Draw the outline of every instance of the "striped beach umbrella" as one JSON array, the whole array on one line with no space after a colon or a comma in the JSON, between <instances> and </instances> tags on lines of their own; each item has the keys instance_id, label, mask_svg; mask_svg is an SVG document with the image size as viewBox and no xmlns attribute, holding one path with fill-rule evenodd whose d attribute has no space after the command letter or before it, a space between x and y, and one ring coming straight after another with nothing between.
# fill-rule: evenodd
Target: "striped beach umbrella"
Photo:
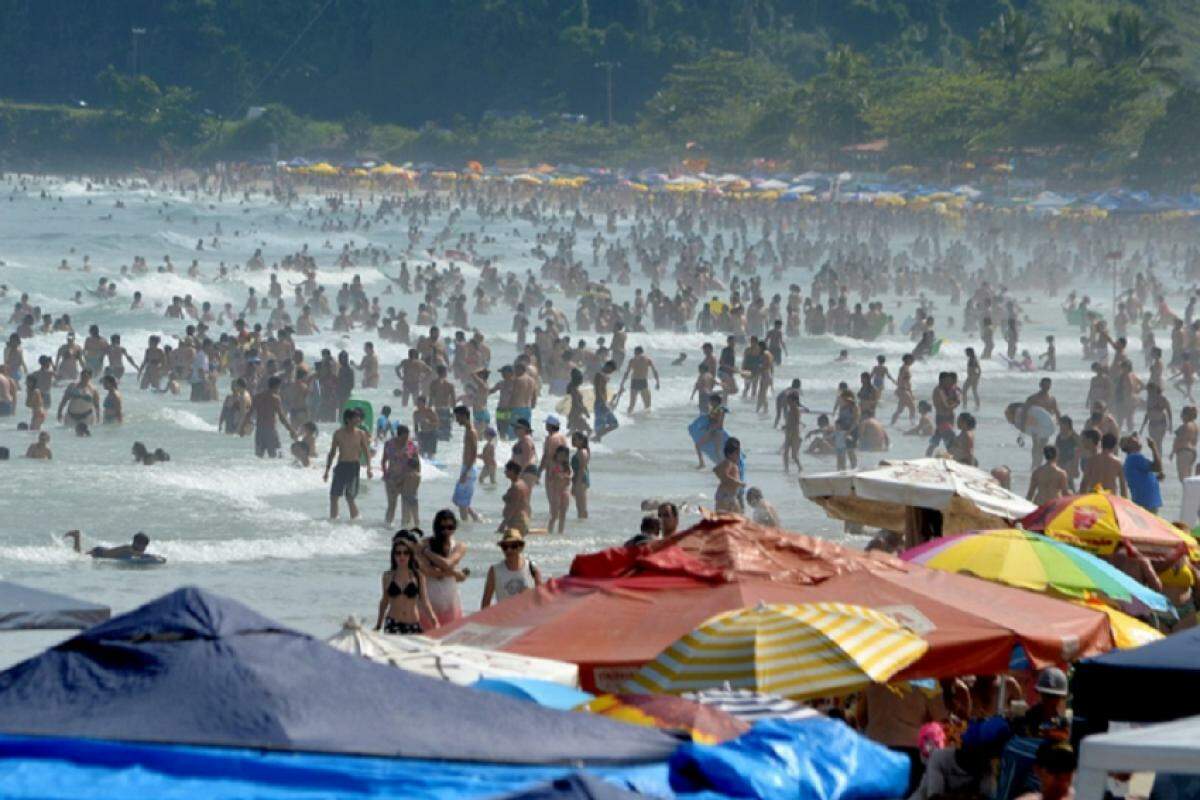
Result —
<instances>
[{"instance_id":1,"label":"striped beach umbrella","mask_svg":"<svg viewBox=\"0 0 1200 800\"><path fill-rule=\"evenodd\" d=\"M1105 599L1120 603L1140 603L1150 609L1166 613L1170 607L1166 597L1142 585L1110 564L1083 550L1044 535L1016 529L999 529L937 538L903 553L901 558L930 568L973 575L982 579L1042 593L1052 593L1078 599Z\"/></svg>"},{"instance_id":2,"label":"striped beach umbrella","mask_svg":"<svg viewBox=\"0 0 1200 800\"><path fill-rule=\"evenodd\" d=\"M863 607L839 603L817 603L798 605L762 605L719 614L663 651L658 658L644 666L625 687L626 691L673 694L722 687L748 689L795 699L838 696L861 690L872 683L883 682L921 657L929 647L923 639L885 614Z\"/></svg>"},{"instance_id":3,"label":"striped beach umbrella","mask_svg":"<svg viewBox=\"0 0 1200 800\"><path fill-rule=\"evenodd\" d=\"M709 689L701 691L684 693L683 698L718 708L741 720L751 723L767 719L786 719L793 720L814 718L820 716L819 712L813 708L782 697L743 689Z\"/></svg>"}]
</instances>

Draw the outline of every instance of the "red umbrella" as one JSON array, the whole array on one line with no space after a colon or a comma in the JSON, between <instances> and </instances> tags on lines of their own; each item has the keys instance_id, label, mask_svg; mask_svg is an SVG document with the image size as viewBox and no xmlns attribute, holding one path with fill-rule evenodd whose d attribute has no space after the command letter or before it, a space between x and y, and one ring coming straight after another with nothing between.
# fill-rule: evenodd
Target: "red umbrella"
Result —
<instances>
[{"instance_id":1,"label":"red umbrella","mask_svg":"<svg viewBox=\"0 0 1200 800\"><path fill-rule=\"evenodd\" d=\"M1033 593L849 549L824 540L762 528L739 518L707 521L651 548L616 548L578 560L594 577L567 576L509 599L434 632L435 637L527 655L555 658L579 664L582 687L588 690L615 690L669 645L718 613L765 603L845 602L866 606L891 615L930 642L929 652L900 676L906 678L998 673L1007 670L1014 646L1021 645L1034 666L1064 663L1113 648L1107 619L1101 613Z\"/></svg>"}]
</instances>

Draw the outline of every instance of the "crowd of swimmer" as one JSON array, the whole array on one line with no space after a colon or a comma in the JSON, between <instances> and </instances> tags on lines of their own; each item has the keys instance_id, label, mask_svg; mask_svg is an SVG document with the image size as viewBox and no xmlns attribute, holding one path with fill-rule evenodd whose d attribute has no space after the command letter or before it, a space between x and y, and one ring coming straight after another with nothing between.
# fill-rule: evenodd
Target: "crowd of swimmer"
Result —
<instances>
[{"instance_id":1,"label":"crowd of swimmer","mask_svg":"<svg viewBox=\"0 0 1200 800\"><path fill-rule=\"evenodd\" d=\"M391 523L398 503L405 521L415 519L420 456L433 458L459 416L483 442L464 464L460 484L480 464L478 480L495 480L495 440L515 440L501 529L529 530L531 485L546 480L550 528L563 528L569 503L586 515L588 443L616 430L613 409L627 390L627 413L649 405L659 369L640 347L627 352L628 334L650 330L693 331L714 336L701 350L694 393L700 416L692 432L699 466L716 462L716 505L723 510L745 510L747 485L739 441L723 430L727 402L739 394L783 428L782 467L800 466L800 451L835 456L839 466L857 466L857 450L886 450L890 441L880 408L889 382L896 398L890 421L962 461L975 463L973 440L983 364L998 357L1008 370L1053 372L1058 364L1052 336L1037 363L1020 338L1028 317L1010 287L1056 296L1083 275L1119 293L1111 332L1089 298L1068 293L1062 311L1079 330L1095 372L1080 429L1058 409L1046 377L1041 391L1008 409L1009 422L1031 432L1037 407L1052 415L1058 434L1034 434L1034 467L1056 448L1051 464L1068 476L1063 490L1096 482L1124 491L1123 479L1093 455L1112 455L1107 436L1136 432L1138 409L1158 453L1173 422L1166 389L1171 384L1190 401L1200 340L1194 293L1181 315L1168 308L1164 279L1182 285L1200 276L1200 250L1179 226L1148 218L1095 224L980 209L955 218L853 205L757 204L694 196L639 196L615 190L534 193L495 183L391 195L330 195L315 204L282 179L266 187L220 186L250 201L263 193L283 208L302 207L301 228L315 232L364 233L384 227L406 231L407 248L308 246L270 262L260 249L246 263L179 267L167 256L154 265L140 255L73 299L77 305L96 298L162 314L171 336L152 335L137 360L116 333L89 324L80 344L69 309L37 308L17 289L0 378L0 414L29 408L30 458L51 457L45 422L50 413L78 434L124 420L121 385L221 404L219 429L228 434L254 434L259 456L282 454L276 421L296 439L289 451L305 466L316 456L317 423L341 423L356 386L375 389L394 373L396 407L413 408L411 428L385 415L383 438L400 440L383 463ZM884 356L837 390L832 406L802 438L800 379L776 391L775 374L806 337L833 335L867 341L900 332L914 343L893 375ZM148 310L140 293L122 294L126 277L179 271L202 282L232 285L241 273L268 275L265 297L250 288L242 308L187 295ZM980 344L967 350L964 381L947 371L919 402L911 367L936 352L939 332L957 329ZM410 345L406 358L384 370L371 341L359 352L306 354L299 340L326 331L369 331L376 340ZM518 354L511 363L495 365L485 336L470 321L500 306L511 314ZM523 239L518 220L535 226L530 252L541 268L520 274L488 252L503 236ZM556 419L539 460L531 429L531 409L545 392L567 398L564 424ZM1195 408L1183 407L1171 454L1183 478L1195 462ZM32 336L67 332L56 354L27 366L21 344ZM1128 328L1137 326L1147 379L1142 382L1126 352ZM197 238L196 250L211 260L227 237L219 225ZM390 283L372 297L355 268L378 267ZM98 271L87 254L73 254L57 266L62 271ZM319 261L349 275L336 289L318 282ZM167 223L188 213L166 199L158 212ZM205 186L163 186L162 190L207 197ZM897 298L913 310L902 322L886 310ZM350 480L334 481L356 514ZM145 464L163 460L144 445L134 456ZM481 221L479 232L462 230L467 209ZM1155 337L1170 330L1169 359ZM463 520L477 518L469 503L457 504ZM997 329L1005 342L1004 355L993 354ZM459 263L479 270L472 287ZM122 201L100 222L125 209ZM651 288L624 289L636 280Z\"/></svg>"}]
</instances>

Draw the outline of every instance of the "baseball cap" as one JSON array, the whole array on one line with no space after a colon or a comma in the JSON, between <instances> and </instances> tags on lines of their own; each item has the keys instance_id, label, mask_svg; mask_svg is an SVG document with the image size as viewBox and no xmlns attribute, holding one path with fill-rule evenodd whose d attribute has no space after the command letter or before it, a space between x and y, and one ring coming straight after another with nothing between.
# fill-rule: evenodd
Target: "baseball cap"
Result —
<instances>
[{"instance_id":1,"label":"baseball cap","mask_svg":"<svg viewBox=\"0 0 1200 800\"><path fill-rule=\"evenodd\" d=\"M1068 680L1064 671L1057 667L1047 667L1039 672L1035 687L1036 691L1044 695L1060 697L1065 697L1068 693Z\"/></svg>"},{"instance_id":2,"label":"baseball cap","mask_svg":"<svg viewBox=\"0 0 1200 800\"><path fill-rule=\"evenodd\" d=\"M545 423L547 426L551 426L556 428L561 427L560 419L555 415L551 414L546 418Z\"/></svg>"}]
</instances>

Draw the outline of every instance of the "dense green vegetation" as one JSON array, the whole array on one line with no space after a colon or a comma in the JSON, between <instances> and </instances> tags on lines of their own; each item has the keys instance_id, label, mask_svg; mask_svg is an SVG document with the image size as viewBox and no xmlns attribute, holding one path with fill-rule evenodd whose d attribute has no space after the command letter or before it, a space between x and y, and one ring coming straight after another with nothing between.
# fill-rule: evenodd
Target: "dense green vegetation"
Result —
<instances>
[{"instance_id":1,"label":"dense green vegetation","mask_svg":"<svg viewBox=\"0 0 1200 800\"><path fill-rule=\"evenodd\" d=\"M884 162L930 164L994 155L1035 152L1070 172L1184 177L1199 166L1189 137L1200 111L1200 11L1192 0L1011 0L357 0L55 0L0 0L0 151L21 157L73 153L182 159L266 155L272 142L284 156L303 151L365 152L403 160L528 159L559 161L648 163L691 156L732 164L764 156L818 164L844 161L843 146L878 138L890 141ZM608 127L604 63L612 63L614 125ZM250 106L267 106L267 114L245 121Z\"/></svg>"}]
</instances>

